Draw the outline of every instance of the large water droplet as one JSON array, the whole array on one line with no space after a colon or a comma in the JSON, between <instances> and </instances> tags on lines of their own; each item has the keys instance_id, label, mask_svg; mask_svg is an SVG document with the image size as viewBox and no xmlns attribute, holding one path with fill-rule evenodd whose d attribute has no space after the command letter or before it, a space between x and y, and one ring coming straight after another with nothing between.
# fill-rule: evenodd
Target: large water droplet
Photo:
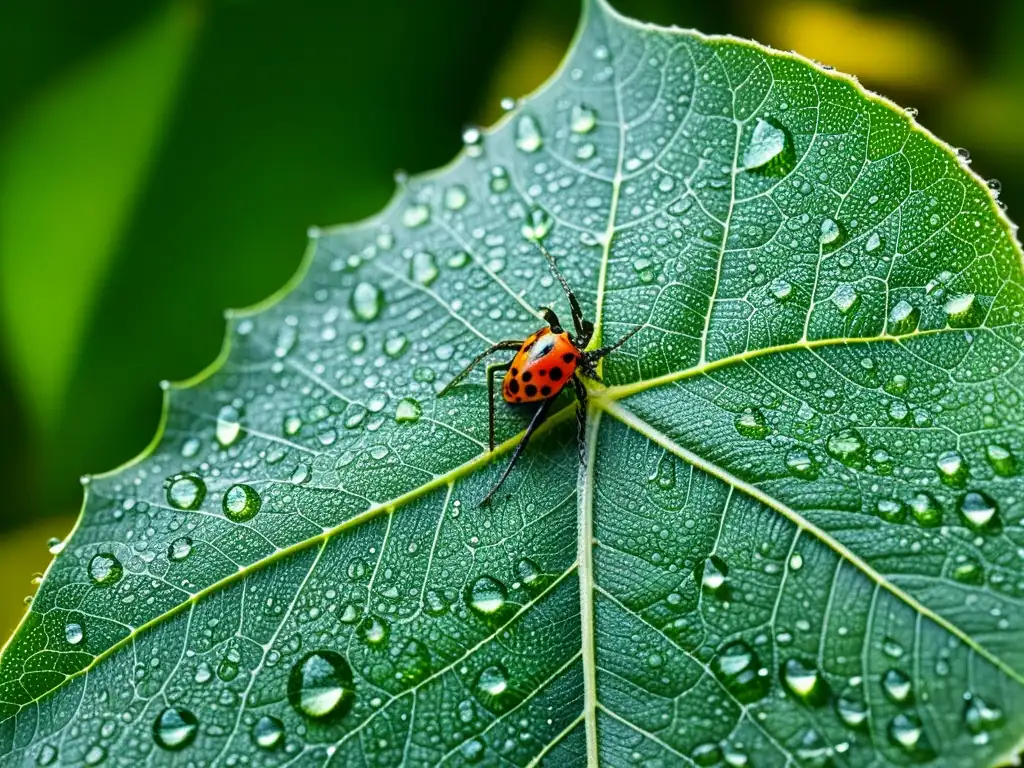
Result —
<instances>
[{"instance_id":1,"label":"large water droplet","mask_svg":"<svg viewBox=\"0 0 1024 768\"><path fill-rule=\"evenodd\" d=\"M751 703L762 698L767 694L771 684L767 669L762 666L755 652L746 642L740 640L728 644L721 649L714 659L712 666L713 671L734 697L742 703Z\"/></svg>"},{"instance_id":2,"label":"large water droplet","mask_svg":"<svg viewBox=\"0 0 1024 768\"><path fill-rule=\"evenodd\" d=\"M883 691L888 699L894 703L901 704L907 703L912 700L912 684L908 675L902 671L897 669L890 669L884 675L882 679L882 685Z\"/></svg>"},{"instance_id":3,"label":"large water droplet","mask_svg":"<svg viewBox=\"0 0 1024 768\"><path fill-rule=\"evenodd\" d=\"M182 510L194 510L199 508L206 495L206 486L202 479L194 475L188 474L180 474L169 479L166 492L167 501L172 507Z\"/></svg>"},{"instance_id":4,"label":"large water droplet","mask_svg":"<svg viewBox=\"0 0 1024 768\"><path fill-rule=\"evenodd\" d=\"M787 454L786 461L786 467L790 474L801 479L812 480L818 477L819 469L818 463L814 459L805 449L793 449Z\"/></svg>"},{"instance_id":5,"label":"large water droplet","mask_svg":"<svg viewBox=\"0 0 1024 768\"><path fill-rule=\"evenodd\" d=\"M866 729L868 725L868 709L860 692L856 687L850 687L835 701L835 711L844 724L853 729Z\"/></svg>"},{"instance_id":6,"label":"large water droplet","mask_svg":"<svg viewBox=\"0 0 1024 768\"><path fill-rule=\"evenodd\" d=\"M365 617L360 625L360 633L368 645L373 646L382 646L387 642L390 632L390 625L383 619L372 614Z\"/></svg>"},{"instance_id":7,"label":"large water droplet","mask_svg":"<svg viewBox=\"0 0 1024 768\"><path fill-rule=\"evenodd\" d=\"M701 584L703 588L718 596L723 596L727 584L728 570L727 563L717 556L713 555L705 560L701 577Z\"/></svg>"},{"instance_id":8,"label":"large water droplet","mask_svg":"<svg viewBox=\"0 0 1024 768\"><path fill-rule=\"evenodd\" d=\"M477 683L478 690L487 697L496 698L500 697L508 691L508 674L504 667L499 664L494 664L483 669L478 678Z\"/></svg>"},{"instance_id":9,"label":"large water droplet","mask_svg":"<svg viewBox=\"0 0 1024 768\"><path fill-rule=\"evenodd\" d=\"M80 643L84 636L81 625L77 623L68 623L65 628L65 636L68 643L72 645L76 645Z\"/></svg>"},{"instance_id":10,"label":"large water droplet","mask_svg":"<svg viewBox=\"0 0 1024 768\"><path fill-rule=\"evenodd\" d=\"M856 289L851 285L847 283L842 283L837 286L830 298L833 303L841 314L847 314L857 307L860 301L860 297Z\"/></svg>"},{"instance_id":11,"label":"large water droplet","mask_svg":"<svg viewBox=\"0 0 1024 768\"><path fill-rule=\"evenodd\" d=\"M352 311L357 319L364 322L369 322L377 318L383 306L383 295L379 288L369 282L360 282L355 288L351 296L350 303Z\"/></svg>"},{"instance_id":12,"label":"large water droplet","mask_svg":"<svg viewBox=\"0 0 1024 768\"><path fill-rule=\"evenodd\" d=\"M584 104L577 104L572 107L570 119L570 126L572 131L579 134L583 134L588 133L593 130L596 125L596 112L590 107Z\"/></svg>"},{"instance_id":13,"label":"large water droplet","mask_svg":"<svg viewBox=\"0 0 1024 768\"><path fill-rule=\"evenodd\" d=\"M983 311L974 294L961 294L953 297L948 300L945 306L948 324L953 327L970 327L978 325L983 318Z\"/></svg>"},{"instance_id":14,"label":"large water droplet","mask_svg":"<svg viewBox=\"0 0 1024 768\"><path fill-rule=\"evenodd\" d=\"M876 502L876 512L880 518L889 522L895 523L904 522L906 515L906 509L904 504L897 500L881 499Z\"/></svg>"},{"instance_id":15,"label":"large water droplet","mask_svg":"<svg viewBox=\"0 0 1024 768\"><path fill-rule=\"evenodd\" d=\"M786 142L786 135L781 129L758 117L753 131L750 142L744 153L742 162L745 169L749 170L762 167L783 153Z\"/></svg>"},{"instance_id":16,"label":"large water droplet","mask_svg":"<svg viewBox=\"0 0 1024 768\"><path fill-rule=\"evenodd\" d=\"M954 487L962 487L968 477L968 464L961 454L954 450L942 452L937 458L936 463L940 479L944 484Z\"/></svg>"},{"instance_id":17,"label":"large water droplet","mask_svg":"<svg viewBox=\"0 0 1024 768\"><path fill-rule=\"evenodd\" d=\"M973 559L968 558L954 565L951 574L954 580L965 584L980 585L984 583L984 571L983 567L980 563Z\"/></svg>"},{"instance_id":18,"label":"large water droplet","mask_svg":"<svg viewBox=\"0 0 1024 768\"><path fill-rule=\"evenodd\" d=\"M874 232L869 237L864 248L868 252L872 252L878 249L882 244L882 239L878 233Z\"/></svg>"},{"instance_id":19,"label":"large water droplet","mask_svg":"<svg viewBox=\"0 0 1024 768\"><path fill-rule=\"evenodd\" d=\"M822 245L830 245L837 242L840 239L841 233L840 227L836 221L830 218L825 218L820 225L820 241Z\"/></svg>"},{"instance_id":20,"label":"large water droplet","mask_svg":"<svg viewBox=\"0 0 1024 768\"><path fill-rule=\"evenodd\" d=\"M1007 446L993 444L986 447L986 457L995 474L1004 477L1009 477L1016 474L1016 458Z\"/></svg>"},{"instance_id":21,"label":"large water droplet","mask_svg":"<svg viewBox=\"0 0 1024 768\"><path fill-rule=\"evenodd\" d=\"M252 741L259 747L266 750L270 750L276 747L281 741L284 735L284 726L281 720L274 716L264 715L257 720L253 725L251 733Z\"/></svg>"},{"instance_id":22,"label":"large water droplet","mask_svg":"<svg viewBox=\"0 0 1024 768\"><path fill-rule=\"evenodd\" d=\"M735 427L738 433L746 437L754 439L764 439L771 431L763 414L758 408L748 408L737 416L735 422Z\"/></svg>"},{"instance_id":23,"label":"large water droplet","mask_svg":"<svg viewBox=\"0 0 1024 768\"><path fill-rule=\"evenodd\" d=\"M88 564L88 574L93 583L99 586L107 587L117 583L122 578L123 568L117 557L109 553L101 553L93 556Z\"/></svg>"},{"instance_id":24,"label":"large water droplet","mask_svg":"<svg viewBox=\"0 0 1024 768\"><path fill-rule=\"evenodd\" d=\"M826 449L832 457L851 467L862 468L866 465L866 445L858 430L851 428L847 428L834 433L827 438Z\"/></svg>"},{"instance_id":25,"label":"large water droplet","mask_svg":"<svg viewBox=\"0 0 1024 768\"><path fill-rule=\"evenodd\" d=\"M920 310L910 304L904 300L901 300L894 305L889 314L887 330L889 334L894 336L905 335L914 332L917 328L920 317Z\"/></svg>"},{"instance_id":26,"label":"large water droplet","mask_svg":"<svg viewBox=\"0 0 1024 768\"><path fill-rule=\"evenodd\" d=\"M422 408L419 402L412 398L407 397L400 400L396 408L395 419L396 423L413 423L419 420L422 415Z\"/></svg>"},{"instance_id":27,"label":"large water droplet","mask_svg":"<svg viewBox=\"0 0 1024 768\"><path fill-rule=\"evenodd\" d=\"M410 262L410 279L414 282L425 287L430 285L436 280L440 273L437 265L435 256L431 253L426 251L418 251L413 256Z\"/></svg>"},{"instance_id":28,"label":"large water droplet","mask_svg":"<svg viewBox=\"0 0 1024 768\"><path fill-rule=\"evenodd\" d=\"M888 730L888 735L891 742L902 749L916 760L923 762L934 758L935 754L933 749L928 744L920 718L913 714L899 713L891 721Z\"/></svg>"},{"instance_id":29,"label":"large water droplet","mask_svg":"<svg viewBox=\"0 0 1024 768\"><path fill-rule=\"evenodd\" d=\"M928 528L940 526L942 522L942 510L935 498L928 493L922 492L914 495L908 502L913 518L920 526Z\"/></svg>"},{"instance_id":30,"label":"large water droplet","mask_svg":"<svg viewBox=\"0 0 1024 768\"><path fill-rule=\"evenodd\" d=\"M975 694L967 694L963 714L964 722L967 728L975 737L975 743L986 743L988 739L988 732L995 730L1003 724L1005 719L1002 711L998 708L989 705L980 697Z\"/></svg>"},{"instance_id":31,"label":"large water droplet","mask_svg":"<svg viewBox=\"0 0 1024 768\"><path fill-rule=\"evenodd\" d=\"M998 506L994 499L985 493L978 491L973 491L965 494L962 498L959 505L959 511L962 521L971 529L980 532L994 532L1000 528L1000 521L998 515Z\"/></svg>"},{"instance_id":32,"label":"large water droplet","mask_svg":"<svg viewBox=\"0 0 1024 768\"><path fill-rule=\"evenodd\" d=\"M262 500L258 492L250 486L243 484L237 484L230 487L224 495L222 505L225 516L235 522L244 522L251 519L261 510Z\"/></svg>"},{"instance_id":33,"label":"large water droplet","mask_svg":"<svg viewBox=\"0 0 1024 768\"><path fill-rule=\"evenodd\" d=\"M553 224L553 218L544 210L540 208L533 208L529 212L521 228L521 233L525 239L537 241L543 239L549 232Z\"/></svg>"},{"instance_id":34,"label":"large water droplet","mask_svg":"<svg viewBox=\"0 0 1024 768\"><path fill-rule=\"evenodd\" d=\"M522 151L528 153L533 153L540 149L543 144L543 138L537 121L530 114L524 114L517 120L516 131L515 146Z\"/></svg>"},{"instance_id":35,"label":"large water droplet","mask_svg":"<svg viewBox=\"0 0 1024 768\"><path fill-rule=\"evenodd\" d=\"M788 691L806 704L813 706L820 706L827 702L829 695L828 686L817 668L793 657L783 663L781 669L781 678L783 683Z\"/></svg>"},{"instance_id":36,"label":"large water droplet","mask_svg":"<svg viewBox=\"0 0 1024 768\"><path fill-rule=\"evenodd\" d=\"M713 743L703 743L694 748L690 753L690 757L697 766L706 767L719 765L723 758L721 747L717 744Z\"/></svg>"},{"instance_id":37,"label":"large water droplet","mask_svg":"<svg viewBox=\"0 0 1024 768\"><path fill-rule=\"evenodd\" d=\"M163 710L154 721L152 729L154 739L159 746L167 750L182 750L193 742L198 732L198 720L190 711L176 707L170 707Z\"/></svg>"},{"instance_id":38,"label":"large water droplet","mask_svg":"<svg viewBox=\"0 0 1024 768\"><path fill-rule=\"evenodd\" d=\"M289 674L288 687L288 697L293 707L301 714L314 719L344 716L351 709L355 696L352 668L340 654L332 651L321 650L309 653L296 663Z\"/></svg>"},{"instance_id":39,"label":"large water droplet","mask_svg":"<svg viewBox=\"0 0 1024 768\"><path fill-rule=\"evenodd\" d=\"M181 561L187 558L191 554L193 547L193 540L187 536L182 536L171 542L168 546L168 558L173 561Z\"/></svg>"},{"instance_id":40,"label":"large water droplet","mask_svg":"<svg viewBox=\"0 0 1024 768\"><path fill-rule=\"evenodd\" d=\"M444 197L444 204L447 209L454 211L462 209L468 201L468 196L466 188L460 184L455 184L445 190Z\"/></svg>"},{"instance_id":41,"label":"large water droplet","mask_svg":"<svg viewBox=\"0 0 1024 768\"><path fill-rule=\"evenodd\" d=\"M488 576L482 576L473 583L469 588L467 596L469 607L482 616L492 616L502 611L506 605L507 597L507 590L501 582Z\"/></svg>"},{"instance_id":42,"label":"large water droplet","mask_svg":"<svg viewBox=\"0 0 1024 768\"><path fill-rule=\"evenodd\" d=\"M235 406L228 404L221 407L218 412L215 431L215 436L219 444L223 447L227 447L233 444L238 438L241 432L241 425L240 423L241 415L239 411Z\"/></svg>"},{"instance_id":43,"label":"large water droplet","mask_svg":"<svg viewBox=\"0 0 1024 768\"><path fill-rule=\"evenodd\" d=\"M44 744L37 756L36 763L39 766L47 766L53 764L59 756L59 752L57 748L50 744Z\"/></svg>"},{"instance_id":44,"label":"large water droplet","mask_svg":"<svg viewBox=\"0 0 1024 768\"><path fill-rule=\"evenodd\" d=\"M410 229L414 229L422 226L430 220L430 210L428 206L421 204L416 204L409 207L403 212L402 221L403 225Z\"/></svg>"}]
</instances>

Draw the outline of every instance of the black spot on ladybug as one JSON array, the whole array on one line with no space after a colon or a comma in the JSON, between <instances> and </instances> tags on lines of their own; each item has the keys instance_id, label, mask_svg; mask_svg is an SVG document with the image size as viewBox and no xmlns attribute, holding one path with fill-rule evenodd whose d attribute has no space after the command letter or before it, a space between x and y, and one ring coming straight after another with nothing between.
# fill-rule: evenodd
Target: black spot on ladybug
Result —
<instances>
[{"instance_id":1,"label":"black spot on ladybug","mask_svg":"<svg viewBox=\"0 0 1024 768\"><path fill-rule=\"evenodd\" d=\"M576 359L576 355L573 353L566 353L561 357L565 363L572 363Z\"/></svg>"},{"instance_id":2,"label":"black spot on ladybug","mask_svg":"<svg viewBox=\"0 0 1024 768\"><path fill-rule=\"evenodd\" d=\"M517 368L513 367L511 370L511 376L513 377L517 377L519 373Z\"/></svg>"},{"instance_id":3,"label":"black spot on ladybug","mask_svg":"<svg viewBox=\"0 0 1024 768\"><path fill-rule=\"evenodd\" d=\"M520 388L519 382L515 379L512 379L508 385L508 389L512 394L516 394L519 392Z\"/></svg>"},{"instance_id":4,"label":"black spot on ladybug","mask_svg":"<svg viewBox=\"0 0 1024 768\"><path fill-rule=\"evenodd\" d=\"M548 374L546 369L540 369L538 372L538 376L540 377L544 377Z\"/></svg>"},{"instance_id":5,"label":"black spot on ladybug","mask_svg":"<svg viewBox=\"0 0 1024 768\"><path fill-rule=\"evenodd\" d=\"M550 377L552 381L557 381L561 380L563 376L563 372L561 368L556 366L551 369L550 373Z\"/></svg>"},{"instance_id":6,"label":"black spot on ladybug","mask_svg":"<svg viewBox=\"0 0 1024 768\"><path fill-rule=\"evenodd\" d=\"M550 396L551 392L551 388L550 387L545 385L545 386L541 387L541 395L545 397L546 397Z\"/></svg>"},{"instance_id":7,"label":"black spot on ladybug","mask_svg":"<svg viewBox=\"0 0 1024 768\"><path fill-rule=\"evenodd\" d=\"M531 384L530 384L525 387L525 392L528 397L534 397L537 393L537 387Z\"/></svg>"},{"instance_id":8,"label":"black spot on ladybug","mask_svg":"<svg viewBox=\"0 0 1024 768\"><path fill-rule=\"evenodd\" d=\"M516 396L515 398L515 402L522 402L522 396Z\"/></svg>"},{"instance_id":9,"label":"black spot on ladybug","mask_svg":"<svg viewBox=\"0 0 1024 768\"><path fill-rule=\"evenodd\" d=\"M529 371L524 371L522 375L522 378L523 382L527 382L531 381L532 377L532 373Z\"/></svg>"}]
</instances>

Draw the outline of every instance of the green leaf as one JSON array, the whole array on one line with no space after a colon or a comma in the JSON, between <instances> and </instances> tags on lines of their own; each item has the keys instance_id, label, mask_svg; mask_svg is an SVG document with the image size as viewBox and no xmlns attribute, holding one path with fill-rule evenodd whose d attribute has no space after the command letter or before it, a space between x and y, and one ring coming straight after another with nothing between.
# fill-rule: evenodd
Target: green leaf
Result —
<instances>
[{"instance_id":1,"label":"green leaf","mask_svg":"<svg viewBox=\"0 0 1024 768\"><path fill-rule=\"evenodd\" d=\"M89 484L83 514L0 661L3 745L9 763L127 761L320 765L469 763L774 765L993 764L1015 751L1024 723L1021 385L1023 285L1020 245L984 184L908 116L843 76L744 41L639 25L592 1L567 61L554 79L440 173L412 179L378 218L314 234L301 276L265 306L233 314L222 358L197 380L170 390L159 436L144 457ZM487 454L487 395L482 373L442 399L434 393L492 340L522 337L540 326L536 306L567 307L529 236L555 251L604 343L644 326L602 369L607 388L591 381L585 463L579 467L572 399L565 395L491 506L476 505L500 474L529 414L498 407L499 458Z\"/></svg>"}]
</instances>

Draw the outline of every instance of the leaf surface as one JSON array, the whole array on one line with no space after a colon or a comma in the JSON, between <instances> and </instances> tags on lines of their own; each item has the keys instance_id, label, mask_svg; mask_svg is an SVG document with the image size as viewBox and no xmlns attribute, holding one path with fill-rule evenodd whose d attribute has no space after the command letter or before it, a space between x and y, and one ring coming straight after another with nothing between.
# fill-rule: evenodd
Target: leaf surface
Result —
<instances>
[{"instance_id":1,"label":"leaf surface","mask_svg":"<svg viewBox=\"0 0 1024 768\"><path fill-rule=\"evenodd\" d=\"M1022 273L1020 246L985 186L908 116L841 76L751 43L635 24L592 2L565 64L549 83L439 173L410 180L380 217L314 235L302 275L266 306L233 314L223 356L204 376L171 390L158 440L142 459L89 483L82 517L0 660L6 762L190 761L206 765L580 764L991 765L1016 748L1023 720L1021 423ZM476 506L504 467L487 452L487 395L482 373L443 399L434 394L473 356L497 339L522 338L541 325L536 306L568 310L531 237L553 249L605 343L642 324L591 385L585 463L578 464L573 402L566 395L491 507ZM529 415L499 407L500 455L514 448Z\"/></svg>"}]
</instances>

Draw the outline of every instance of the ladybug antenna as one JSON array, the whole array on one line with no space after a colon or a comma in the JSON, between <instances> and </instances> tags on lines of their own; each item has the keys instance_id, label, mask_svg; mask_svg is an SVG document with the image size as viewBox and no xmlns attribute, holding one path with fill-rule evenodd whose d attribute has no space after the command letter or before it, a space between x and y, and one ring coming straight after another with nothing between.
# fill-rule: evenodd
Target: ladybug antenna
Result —
<instances>
[{"instance_id":1,"label":"ladybug antenna","mask_svg":"<svg viewBox=\"0 0 1024 768\"><path fill-rule=\"evenodd\" d=\"M584 320L581 308L573 291L564 277L559 270L554 257L543 245L538 239L533 241L546 259L552 273L561 285L570 305L573 322L580 347L585 347L589 342L592 335L593 325Z\"/></svg>"}]
</instances>

